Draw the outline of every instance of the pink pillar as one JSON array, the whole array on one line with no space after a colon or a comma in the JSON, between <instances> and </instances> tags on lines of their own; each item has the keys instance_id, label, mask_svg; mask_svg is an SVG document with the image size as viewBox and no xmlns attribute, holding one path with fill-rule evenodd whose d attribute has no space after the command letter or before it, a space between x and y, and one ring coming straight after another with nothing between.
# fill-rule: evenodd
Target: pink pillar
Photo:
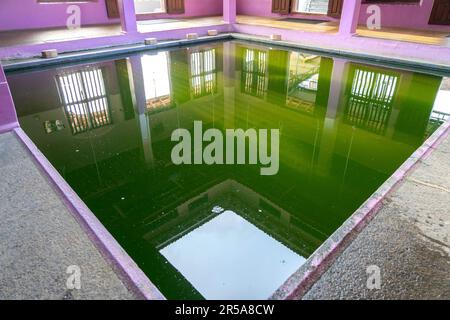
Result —
<instances>
[{"instance_id":1,"label":"pink pillar","mask_svg":"<svg viewBox=\"0 0 450 320\"><path fill-rule=\"evenodd\" d=\"M134 0L120 0L118 1L119 7L121 24L123 33L132 33L137 32L137 24Z\"/></svg>"},{"instance_id":2,"label":"pink pillar","mask_svg":"<svg viewBox=\"0 0 450 320\"><path fill-rule=\"evenodd\" d=\"M225 23L229 23L230 24L236 23L236 0L223 0L223 19Z\"/></svg>"},{"instance_id":3,"label":"pink pillar","mask_svg":"<svg viewBox=\"0 0 450 320\"><path fill-rule=\"evenodd\" d=\"M344 0L340 22L339 29L339 34L345 36L349 36L355 34L357 28L359 16L361 8L361 0Z\"/></svg>"},{"instance_id":4,"label":"pink pillar","mask_svg":"<svg viewBox=\"0 0 450 320\"><path fill-rule=\"evenodd\" d=\"M10 91L2 66L0 64L0 133L8 131L18 126L18 121L14 105Z\"/></svg>"}]
</instances>

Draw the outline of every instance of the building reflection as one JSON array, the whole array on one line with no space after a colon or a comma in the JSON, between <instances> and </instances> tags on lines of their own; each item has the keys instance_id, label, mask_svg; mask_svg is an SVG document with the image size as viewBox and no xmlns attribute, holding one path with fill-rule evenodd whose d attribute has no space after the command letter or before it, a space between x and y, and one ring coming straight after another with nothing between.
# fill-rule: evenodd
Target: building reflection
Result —
<instances>
[{"instance_id":1,"label":"building reflection","mask_svg":"<svg viewBox=\"0 0 450 320\"><path fill-rule=\"evenodd\" d=\"M268 84L268 70L269 66L268 61L268 50L255 49L251 48L239 48L243 51L242 56L241 88L242 92L251 95L262 98L265 98L266 96Z\"/></svg>"},{"instance_id":2,"label":"building reflection","mask_svg":"<svg viewBox=\"0 0 450 320\"><path fill-rule=\"evenodd\" d=\"M143 55L141 59L144 85L145 90L146 108L148 112L157 112L172 105L172 92L169 69L170 65L169 57L167 52L158 52L157 54L147 55Z\"/></svg>"},{"instance_id":3,"label":"building reflection","mask_svg":"<svg viewBox=\"0 0 450 320\"><path fill-rule=\"evenodd\" d=\"M300 110L307 113L314 113L317 96L319 77L321 58L320 56L303 54L298 52L290 52L288 89L286 106L290 108Z\"/></svg>"},{"instance_id":4,"label":"building reflection","mask_svg":"<svg viewBox=\"0 0 450 320\"><path fill-rule=\"evenodd\" d=\"M212 94L217 93L217 88L216 49L205 49L190 53L189 65L190 73L191 94L193 98L197 98Z\"/></svg>"},{"instance_id":5,"label":"building reflection","mask_svg":"<svg viewBox=\"0 0 450 320\"><path fill-rule=\"evenodd\" d=\"M59 74L56 78L60 95L61 103L64 107L68 121L74 135L104 126L112 124L112 121L106 94L104 82L103 73L100 68L91 68L74 72L70 72L65 74Z\"/></svg>"},{"instance_id":6,"label":"building reflection","mask_svg":"<svg viewBox=\"0 0 450 320\"><path fill-rule=\"evenodd\" d=\"M351 64L350 69L349 82L347 97L348 95L344 113L346 122L352 125L366 129L377 133L384 134L388 126L394 102L394 98L398 89L399 75L398 73L361 66Z\"/></svg>"}]
</instances>

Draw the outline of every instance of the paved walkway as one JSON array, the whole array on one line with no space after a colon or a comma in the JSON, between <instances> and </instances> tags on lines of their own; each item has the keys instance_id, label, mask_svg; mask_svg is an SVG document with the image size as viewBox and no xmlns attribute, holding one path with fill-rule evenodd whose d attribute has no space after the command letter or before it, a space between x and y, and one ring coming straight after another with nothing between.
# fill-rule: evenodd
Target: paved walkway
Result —
<instances>
[{"instance_id":1,"label":"paved walkway","mask_svg":"<svg viewBox=\"0 0 450 320\"><path fill-rule=\"evenodd\" d=\"M13 133L0 134L0 300L7 299L132 299L136 297L128 290L73 217L65 205L52 188L47 179L40 171L25 148ZM71 290L67 288L66 283L69 276L66 272L68 267L73 265L79 266L81 270L81 290Z\"/></svg>"},{"instance_id":2,"label":"paved walkway","mask_svg":"<svg viewBox=\"0 0 450 320\"><path fill-rule=\"evenodd\" d=\"M450 137L447 137L428 158L422 160L393 193L389 196L376 216L361 232L306 294L303 299L450 299ZM369 290L367 286L368 275L366 268L373 265L379 267L381 278L381 288Z\"/></svg>"}]
</instances>

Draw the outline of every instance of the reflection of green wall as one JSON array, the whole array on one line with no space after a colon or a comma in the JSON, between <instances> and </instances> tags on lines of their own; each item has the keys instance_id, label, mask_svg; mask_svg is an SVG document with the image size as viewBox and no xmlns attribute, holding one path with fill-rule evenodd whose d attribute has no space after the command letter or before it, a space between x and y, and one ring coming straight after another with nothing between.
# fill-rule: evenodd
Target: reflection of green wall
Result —
<instances>
[{"instance_id":1,"label":"reflection of green wall","mask_svg":"<svg viewBox=\"0 0 450 320\"><path fill-rule=\"evenodd\" d=\"M267 98L269 102L279 105L285 105L286 101L288 80L289 72L288 74L289 58L290 55L288 51L282 50L270 50L268 54L268 60L269 64L268 69L268 94Z\"/></svg>"},{"instance_id":2,"label":"reflection of green wall","mask_svg":"<svg viewBox=\"0 0 450 320\"><path fill-rule=\"evenodd\" d=\"M434 104L435 99L439 89L442 79L441 77L440 77L415 73L399 88L398 95L398 104L400 111L396 126L396 133L406 135L417 137L420 144L425 135L425 133Z\"/></svg>"},{"instance_id":3,"label":"reflection of green wall","mask_svg":"<svg viewBox=\"0 0 450 320\"><path fill-rule=\"evenodd\" d=\"M186 102L190 100L189 68L188 61L189 56L187 49L179 49L181 50L170 51L170 74L173 91L173 95L176 103L182 103Z\"/></svg>"},{"instance_id":4,"label":"reflection of green wall","mask_svg":"<svg viewBox=\"0 0 450 320\"><path fill-rule=\"evenodd\" d=\"M320 67L318 84L318 88L316 98L316 111L320 114L325 114L328 103L329 97L330 88L332 71L333 67L333 59L329 58L322 57L320 61Z\"/></svg>"},{"instance_id":5,"label":"reflection of green wall","mask_svg":"<svg viewBox=\"0 0 450 320\"><path fill-rule=\"evenodd\" d=\"M132 79L129 74L128 63L128 59L121 59L115 61L117 76L118 85L120 89L121 98L124 114L125 120L134 119L135 115L132 95L131 88L130 84L132 83Z\"/></svg>"}]
</instances>

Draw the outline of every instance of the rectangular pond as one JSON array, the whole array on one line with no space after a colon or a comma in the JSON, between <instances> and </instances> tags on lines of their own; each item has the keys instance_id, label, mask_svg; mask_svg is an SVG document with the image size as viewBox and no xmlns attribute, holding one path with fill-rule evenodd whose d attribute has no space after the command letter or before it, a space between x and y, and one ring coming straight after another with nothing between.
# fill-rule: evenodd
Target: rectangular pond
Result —
<instances>
[{"instance_id":1,"label":"rectangular pond","mask_svg":"<svg viewBox=\"0 0 450 320\"><path fill-rule=\"evenodd\" d=\"M441 76L403 70L348 60L236 41L228 41L162 51L153 51L105 60L14 72L7 75L15 103L21 127L120 244L168 299L264 299L270 297L353 212L449 117L450 80ZM242 140L228 134L236 128L247 134ZM187 139L176 140L177 132ZM228 148L229 139L236 143Z\"/></svg>"}]
</instances>

